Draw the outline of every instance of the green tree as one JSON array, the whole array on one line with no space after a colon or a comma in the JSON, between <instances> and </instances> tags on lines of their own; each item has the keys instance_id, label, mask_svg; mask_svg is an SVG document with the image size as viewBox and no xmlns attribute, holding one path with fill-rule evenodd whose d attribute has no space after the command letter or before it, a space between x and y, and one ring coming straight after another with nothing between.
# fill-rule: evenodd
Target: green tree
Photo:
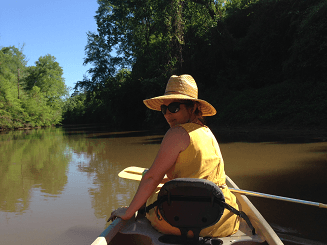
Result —
<instances>
[{"instance_id":1,"label":"green tree","mask_svg":"<svg viewBox=\"0 0 327 245\"><path fill-rule=\"evenodd\" d=\"M47 105L47 100L44 94L42 93L41 92L39 87L35 86L31 89L33 90L28 91L28 95L23 99L22 105L27 115L25 119L28 124L34 127L35 126L49 126L53 124L56 124L60 122L61 116L57 115L57 116L53 115L55 114L57 110L52 110L52 108L51 107Z\"/></svg>"},{"instance_id":2,"label":"green tree","mask_svg":"<svg viewBox=\"0 0 327 245\"><path fill-rule=\"evenodd\" d=\"M199 44L209 47L211 43L211 36L207 34L208 29L216 26L218 11L222 4L215 1L192 1L174 0L166 1L150 0L146 1L140 0L132 1L98 0L99 6L96 17L98 28L96 33L88 33L88 43L86 47L86 57L83 63L94 65L88 72L91 77L86 77L81 81L77 82L75 89L86 93L86 107L93 105L91 110L86 110L86 114L91 113L88 118L113 122L121 125L122 121L135 120L138 115L144 115L145 109L141 107L133 108L121 98L128 98L140 101L145 98L161 93L164 89L167 77L174 74L191 72L199 64L207 65L207 61L202 62L204 55L199 51ZM119 72L127 68L131 72L121 83ZM192 61L194 54L202 60L196 63ZM105 117L101 108L110 108ZM128 116L121 113L125 111L131 111ZM191 42L194 37L200 42ZM211 81L209 78L202 81ZM209 48L206 53L210 54Z\"/></svg>"},{"instance_id":3,"label":"green tree","mask_svg":"<svg viewBox=\"0 0 327 245\"><path fill-rule=\"evenodd\" d=\"M84 93L73 93L70 98L68 98L65 102L63 109L63 116L64 120L63 123L66 124L76 124L82 121L84 121L84 117L86 108L86 104L85 102L86 98L86 94Z\"/></svg>"},{"instance_id":4,"label":"green tree","mask_svg":"<svg viewBox=\"0 0 327 245\"><path fill-rule=\"evenodd\" d=\"M190 30L195 35L203 35L211 26L215 26L217 8L214 1L188 1L178 0L162 1L154 0L142 1L144 0L131 1L99 0L99 6L96 17L98 28L98 33L88 33L88 43L86 47L86 57L84 63L95 65L89 71L91 79L78 83L79 86L89 89L97 84L105 82L108 77L114 77L118 70L125 68L132 68L137 77L144 79L169 75L173 73L178 73L183 72L183 64L184 60L183 55L185 44L185 33Z\"/></svg>"},{"instance_id":5,"label":"green tree","mask_svg":"<svg viewBox=\"0 0 327 245\"><path fill-rule=\"evenodd\" d=\"M294 30L294 42L291 44L288 52L289 58L283 62L283 67L287 78L300 81L304 83L311 82L316 83L325 80L327 75L327 2L322 0L314 0L309 3L303 2L298 3L298 7L299 11L293 14L291 25Z\"/></svg>"},{"instance_id":6,"label":"green tree","mask_svg":"<svg viewBox=\"0 0 327 245\"><path fill-rule=\"evenodd\" d=\"M56 103L60 104L61 98L67 94L67 90L66 86L64 82L62 66L61 68L58 62L57 63L55 57L48 54L48 55L40 57L35 63L35 66L28 67L28 75L25 80L26 80L26 86L29 91L35 86L39 86L40 90L44 94L48 101L48 105L57 106Z\"/></svg>"},{"instance_id":7,"label":"green tree","mask_svg":"<svg viewBox=\"0 0 327 245\"><path fill-rule=\"evenodd\" d=\"M12 74L16 76L11 82L17 84L17 82L21 80L26 74L26 67L27 63L25 55L23 53L23 46L19 49L14 46L11 46L7 47L2 47L0 51L0 73L3 77L9 74Z\"/></svg>"},{"instance_id":8,"label":"green tree","mask_svg":"<svg viewBox=\"0 0 327 245\"><path fill-rule=\"evenodd\" d=\"M324 87L322 83L326 74L326 0L226 0L171 0L167 1L153 0L135 0L131 1L101 0L95 17L98 25L97 32L88 33L88 41L84 63L94 65L89 71L89 76L77 83L76 89L85 95L84 117L95 122L109 122L113 125L122 125L126 122L140 122L139 118L145 118L145 122L151 125L160 120L160 115L145 109L142 103L130 105L129 101L140 102L144 99L163 93L168 77L173 74L191 74L197 82L201 97L208 99L217 107L229 108L248 104L240 101L251 94L266 94L258 101L257 106L270 104L271 98L279 98L271 108L264 106L250 117L247 118L247 122L253 121L258 122L263 118L265 123L269 121L276 122L281 120L281 116L288 115L302 111L295 108L287 101L289 88L300 82L313 81L321 84L317 87ZM306 114L318 116L319 110L314 113L308 110L315 107L325 95L319 92L308 99L313 102L308 108ZM304 100L302 94L297 92L290 96L298 101ZM232 110L241 113L231 120L238 122L243 116L240 110ZM120 71L128 70L122 82ZM277 91L285 91L284 96L278 96ZM262 116L264 110L268 115ZM219 115L230 115L226 112ZM228 119L220 117L222 121Z\"/></svg>"},{"instance_id":9,"label":"green tree","mask_svg":"<svg viewBox=\"0 0 327 245\"><path fill-rule=\"evenodd\" d=\"M27 67L25 57L21 50L13 46L0 48L0 128L16 128L32 126L47 126L60 123L62 119L62 109L64 96L68 93L62 77L63 73L62 69L56 61L54 57L49 55L42 57L36 62L36 66Z\"/></svg>"},{"instance_id":10,"label":"green tree","mask_svg":"<svg viewBox=\"0 0 327 245\"><path fill-rule=\"evenodd\" d=\"M24 121L23 111L21 107L20 99L24 93L23 88L24 83L23 79L26 74L26 61L22 51L17 48L13 46L8 47L3 47L0 51L0 127L6 127L19 126L20 123Z\"/></svg>"},{"instance_id":11,"label":"green tree","mask_svg":"<svg viewBox=\"0 0 327 245\"><path fill-rule=\"evenodd\" d=\"M35 66L28 67L28 74L25 79L26 83L26 88L29 92L29 96L24 105L31 116L31 121L36 120L37 124L45 125L58 124L62 119L62 109L64 105L64 97L69 92L64 82L63 71L58 62L56 62L56 58L50 55L42 56L35 62Z\"/></svg>"}]
</instances>

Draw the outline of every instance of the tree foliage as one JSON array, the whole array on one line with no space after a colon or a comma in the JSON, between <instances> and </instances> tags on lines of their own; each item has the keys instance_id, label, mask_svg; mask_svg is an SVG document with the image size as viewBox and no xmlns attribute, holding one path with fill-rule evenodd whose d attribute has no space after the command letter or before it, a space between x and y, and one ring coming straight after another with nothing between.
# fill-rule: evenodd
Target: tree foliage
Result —
<instances>
[{"instance_id":1,"label":"tree foliage","mask_svg":"<svg viewBox=\"0 0 327 245\"><path fill-rule=\"evenodd\" d=\"M62 77L63 73L61 68L53 56L48 55L40 57L35 66L28 67L23 51L15 47L1 47L0 55L0 129L28 127L43 126L47 126L60 123L62 119L63 96L67 94L67 90Z\"/></svg>"},{"instance_id":2,"label":"tree foliage","mask_svg":"<svg viewBox=\"0 0 327 245\"><path fill-rule=\"evenodd\" d=\"M167 1L153 0L98 0L99 7L95 17L98 27L97 32L88 33L85 63L93 65L86 77L77 83L76 94L83 94L85 100L84 117L90 122L106 122L118 126L153 124L160 121L160 115L145 109L141 101L146 98L162 94L168 79L172 74L191 74L195 79L199 87L199 96L208 100L222 112L217 118L216 122L240 123L240 118L246 118L238 108L248 104L253 109L253 103L248 96L260 93L265 94L255 105L255 110L272 116L262 116L256 113L246 122L269 123L278 123L289 120L299 111L288 104L287 95L292 94L292 98L299 101L298 108L305 108L305 101L296 97L302 97L301 88L295 96L289 89L299 85L304 89L314 82L323 88L327 70L326 39L326 0L232 0L228 1L212 0L171 0ZM326 102L321 100L324 96L316 94L308 99L314 104L326 108ZM233 118L226 110L232 105L239 114ZM280 98L279 107L270 106L268 97L274 102L276 97ZM306 111L306 113L321 118L318 112ZM286 96L278 96L276 91L283 91ZM240 98L249 98L242 103ZM75 119L69 118L71 122Z\"/></svg>"}]
</instances>

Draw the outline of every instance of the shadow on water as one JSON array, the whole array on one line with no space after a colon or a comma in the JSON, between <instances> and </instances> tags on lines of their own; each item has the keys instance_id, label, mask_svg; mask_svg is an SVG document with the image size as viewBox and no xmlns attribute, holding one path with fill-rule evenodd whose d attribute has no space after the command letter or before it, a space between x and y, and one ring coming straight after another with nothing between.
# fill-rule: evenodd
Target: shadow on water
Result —
<instances>
[{"instance_id":1,"label":"shadow on water","mask_svg":"<svg viewBox=\"0 0 327 245\"><path fill-rule=\"evenodd\" d=\"M127 138L146 137L150 135L151 139L147 139L141 143L148 144L160 144L166 129L160 130L150 130L128 131L115 131L109 128L105 125L85 125L79 128L77 124L73 126L62 126L65 131L65 135L71 136L76 135L83 135L90 139L108 139L123 138Z\"/></svg>"},{"instance_id":2,"label":"shadow on water","mask_svg":"<svg viewBox=\"0 0 327 245\"><path fill-rule=\"evenodd\" d=\"M320 153L326 153L327 151L327 146L323 146L319 147L316 147L309 150L309 152Z\"/></svg>"},{"instance_id":3,"label":"shadow on water","mask_svg":"<svg viewBox=\"0 0 327 245\"><path fill-rule=\"evenodd\" d=\"M327 132L324 130L319 131L317 130L305 130L307 129L299 130L289 130L256 128L249 129L239 128L214 128L212 130L216 137L219 143L247 142L249 143L272 142L280 144L301 144L319 142L323 142L327 141Z\"/></svg>"},{"instance_id":4,"label":"shadow on water","mask_svg":"<svg viewBox=\"0 0 327 245\"><path fill-rule=\"evenodd\" d=\"M309 150L309 152L320 153L326 154L318 159L310 159L299 161L296 167L286 171L263 171L259 173L251 175L246 174L235 177L240 184L240 188L285 197L295 198L301 200L327 204L327 194L326 190L327 184L326 176L327 168L327 147L318 147L318 149ZM327 231L327 210L322 208L305 204L301 204L278 200L256 197L248 197L256 207L267 220L282 239L284 240L285 244L296 244L319 245L326 244L327 238L327 234L323 231Z\"/></svg>"},{"instance_id":5,"label":"shadow on water","mask_svg":"<svg viewBox=\"0 0 327 245\"><path fill-rule=\"evenodd\" d=\"M268 142L282 144L302 144L318 142L327 142L327 130L307 129L283 129L261 128L252 127L254 128L226 127L213 127L211 128L219 143L227 143L242 142L253 143ZM143 144L160 144L164 135L169 128L165 127L155 130L124 131L114 131L105 124L99 124L97 125L65 125L62 127L65 131L65 135L84 135L89 138L99 139L114 138L142 137L149 136L158 136L157 138L147 139Z\"/></svg>"}]
</instances>

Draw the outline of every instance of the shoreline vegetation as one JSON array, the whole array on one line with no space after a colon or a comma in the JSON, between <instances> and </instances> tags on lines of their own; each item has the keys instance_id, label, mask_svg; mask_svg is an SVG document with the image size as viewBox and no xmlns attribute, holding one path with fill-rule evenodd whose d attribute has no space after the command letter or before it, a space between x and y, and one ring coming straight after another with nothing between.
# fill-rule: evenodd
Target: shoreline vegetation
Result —
<instances>
[{"instance_id":1,"label":"shoreline vegetation","mask_svg":"<svg viewBox=\"0 0 327 245\"><path fill-rule=\"evenodd\" d=\"M74 123L83 121L84 123L105 122L113 127L130 128L155 128L162 123L161 115L145 109L142 100L163 94L167 81L171 75L191 74L199 86L199 97L208 101L217 109L218 114L209 121L213 125L247 125L262 127L325 127L327 123L327 4L326 0L243 0L223 1L211 1L211 5L199 0L185 1L174 0L167 3L153 1L147 5L137 2L118 3L114 1L101 1L96 17L98 21L98 32L88 34L85 64L95 65L86 78L76 84L74 96L72 96L66 109L63 123ZM110 50L115 49L121 56L112 58ZM108 28L112 28L113 32L108 32Z\"/></svg>"},{"instance_id":2,"label":"shoreline vegetation","mask_svg":"<svg viewBox=\"0 0 327 245\"><path fill-rule=\"evenodd\" d=\"M211 124L209 126L212 131L217 134L233 135L238 134L246 136L247 135L260 135L258 136L266 135L267 137L272 136L289 138L291 139L295 137L309 140L327 142L327 129L324 127L292 127L270 126L251 126L247 125L229 126L219 126ZM10 131L23 131L55 127L72 128L83 128L87 125L87 128L95 128L99 127L103 128L107 128L107 124L65 124L61 125L55 125L43 127L22 127L9 130L7 129L0 129L0 133ZM164 128L151 129L152 132L164 134L166 131L166 127L162 127ZM114 132L125 132L125 130L116 130L111 131ZM145 130L140 129L139 132L145 132ZM108 127L108 131L112 128Z\"/></svg>"},{"instance_id":3,"label":"shoreline vegetation","mask_svg":"<svg viewBox=\"0 0 327 245\"><path fill-rule=\"evenodd\" d=\"M217 110L217 115L208 119L208 126L236 129L243 127L245 131L261 129L297 131L302 129L306 132L317 129L317 133L327 131L327 0L242 0L222 1L182 0L162 1L154 0L146 3L140 0L134 1L120 1L104 0L99 2L99 6L95 16L97 23L97 32L88 33L84 64L93 66L81 81L77 81L72 95L68 98L62 75L62 69L51 55L40 57L35 66L27 67L23 53L15 47L2 48L0 54L0 128L39 127L57 125L105 123L113 130L132 130L165 128L165 124L160 113L150 111L142 104L143 99L154 97L163 94L167 81L171 75L191 74L199 87L199 98L209 101Z\"/></svg>"},{"instance_id":4,"label":"shoreline vegetation","mask_svg":"<svg viewBox=\"0 0 327 245\"><path fill-rule=\"evenodd\" d=\"M56 125L51 125L53 126L45 126L29 127L23 127L7 128L0 128L0 132L10 131L13 130L17 131L18 130L27 130L40 129L48 127L52 127Z\"/></svg>"},{"instance_id":5,"label":"shoreline vegetation","mask_svg":"<svg viewBox=\"0 0 327 245\"><path fill-rule=\"evenodd\" d=\"M5 130L23 128L28 128L43 127L58 124L62 121L62 110L64 103L63 98L68 92L62 76L64 72L57 61L56 63L56 58L50 55L42 56L35 62L35 66L27 66L26 58L22 51L23 48L19 49L13 46L8 47L0 47L0 130Z\"/></svg>"}]
</instances>

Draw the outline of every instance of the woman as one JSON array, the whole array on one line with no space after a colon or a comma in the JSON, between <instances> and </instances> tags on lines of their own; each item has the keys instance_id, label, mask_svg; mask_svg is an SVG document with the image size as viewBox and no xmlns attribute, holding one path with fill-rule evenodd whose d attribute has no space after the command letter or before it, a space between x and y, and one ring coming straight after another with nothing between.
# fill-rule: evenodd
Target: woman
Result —
<instances>
[{"instance_id":1,"label":"woman","mask_svg":"<svg viewBox=\"0 0 327 245\"><path fill-rule=\"evenodd\" d=\"M234 195L230 192L225 183L225 179L224 164L218 143L209 128L204 125L203 116L212 116L216 114L215 108L209 103L203 100L198 99L198 91L197 86L192 76L188 75L177 76L173 75L168 81L165 94L162 96L144 100L145 105L150 109L162 112L170 127L164 137L158 153L151 167L142 178L138 189L129 207L124 208L120 208L112 212L110 220L120 217L125 220L129 219L146 203L148 205L154 202L157 198L156 188L163 179L166 173L169 179L180 178L194 178L207 179L215 183L221 188L227 203L237 209L236 199ZM218 223L201 231L200 236L223 237L233 234L239 229L239 221L238 217L226 209ZM180 234L179 229L169 225L164 219L160 218L160 212L154 208L146 215L153 226L159 231L166 234Z\"/></svg>"}]
</instances>

